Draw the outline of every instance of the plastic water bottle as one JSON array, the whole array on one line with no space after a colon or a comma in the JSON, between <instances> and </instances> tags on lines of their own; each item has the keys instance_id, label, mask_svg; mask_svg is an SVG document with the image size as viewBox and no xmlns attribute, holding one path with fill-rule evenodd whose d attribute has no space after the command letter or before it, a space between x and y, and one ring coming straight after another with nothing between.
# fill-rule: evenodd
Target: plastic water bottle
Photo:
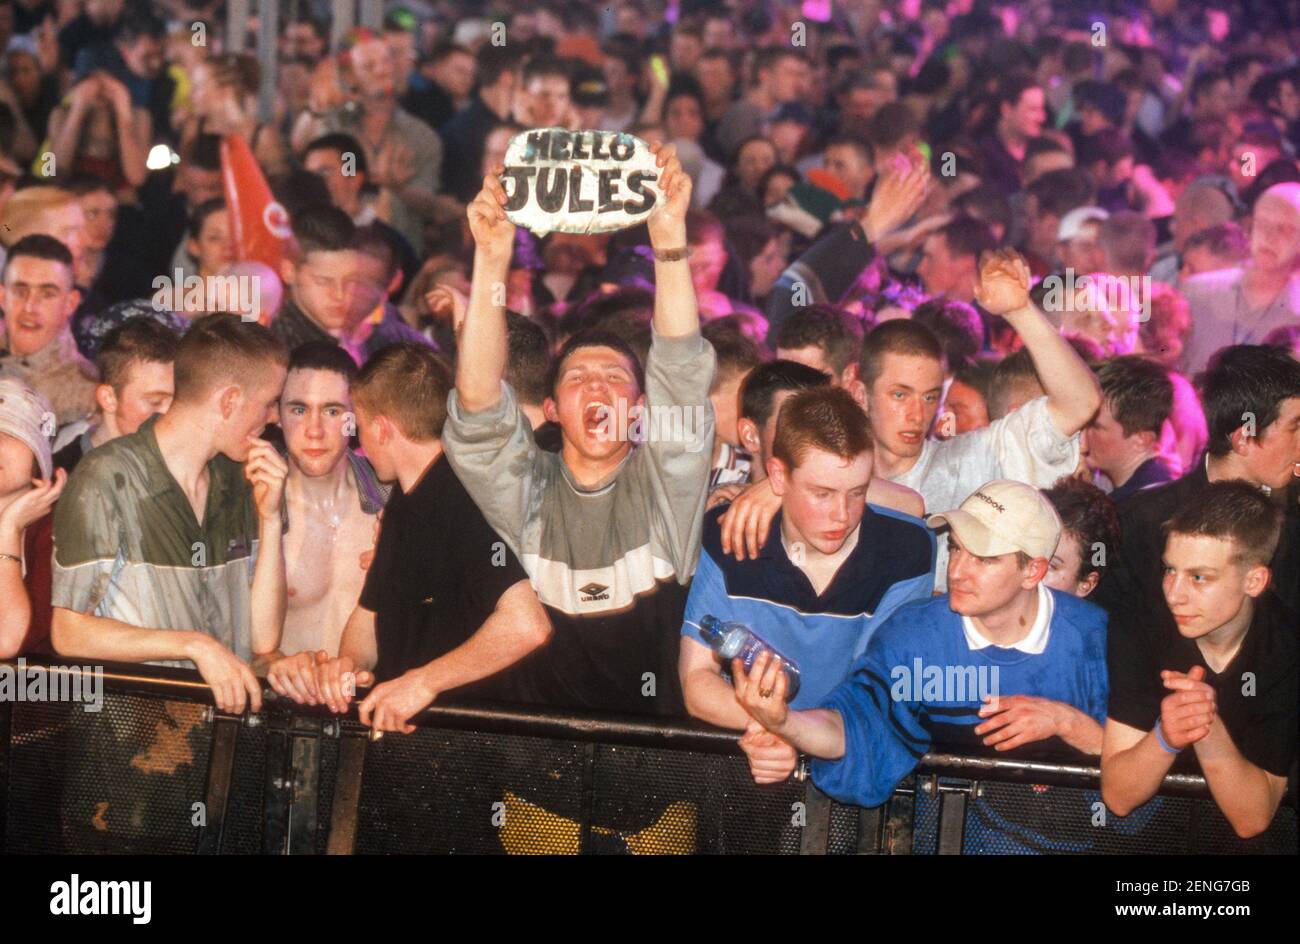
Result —
<instances>
[{"instance_id":1,"label":"plastic water bottle","mask_svg":"<svg viewBox=\"0 0 1300 944\"><path fill-rule=\"evenodd\" d=\"M739 658L747 671L751 669L755 660L760 653L766 651L780 658L787 682L786 701L794 700L800 686L800 674L797 664L777 650L746 625L738 622L724 622L711 615L706 615L699 621L702 638L719 656L728 668L733 660Z\"/></svg>"}]
</instances>

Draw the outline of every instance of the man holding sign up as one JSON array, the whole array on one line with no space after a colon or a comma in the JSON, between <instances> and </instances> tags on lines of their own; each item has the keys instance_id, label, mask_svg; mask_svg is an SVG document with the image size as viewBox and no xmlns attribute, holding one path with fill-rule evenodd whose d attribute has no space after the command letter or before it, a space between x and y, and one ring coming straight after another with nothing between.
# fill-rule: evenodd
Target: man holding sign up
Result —
<instances>
[{"instance_id":1,"label":"man holding sign up","mask_svg":"<svg viewBox=\"0 0 1300 944\"><path fill-rule=\"evenodd\" d=\"M682 714L673 627L681 625L687 583L697 564L714 429L709 393L716 357L702 336L690 274L685 222L692 186L671 146L650 149L654 178L644 185L655 197L655 207L644 215L654 253L656 290L652 346L645 366L618 336L580 331L558 353L544 413L563 430L559 455L539 450L512 388L503 381L508 356L504 290L516 232L506 209L512 195L493 174L467 210L476 246L469 309L461 340L455 391L449 399L444 441L451 464L486 518L521 560L555 627L551 642L515 668L520 698L555 706L662 715ZM566 221L554 218L545 228L561 230Z\"/></svg>"}]
</instances>

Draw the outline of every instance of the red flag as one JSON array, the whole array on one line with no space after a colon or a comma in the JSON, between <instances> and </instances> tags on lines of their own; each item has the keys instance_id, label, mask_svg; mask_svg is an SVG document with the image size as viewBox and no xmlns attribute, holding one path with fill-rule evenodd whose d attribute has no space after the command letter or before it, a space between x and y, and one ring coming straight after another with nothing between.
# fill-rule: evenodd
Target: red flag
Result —
<instances>
[{"instance_id":1,"label":"red flag","mask_svg":"<svg viewBox=\"0 0 1300 944\"><path fill-rule=\"evenodd\" d=\"M225 195L233 232L234 251L237 260L262 262L278 274L287 243L292 237L288 212L275 200L247 142L239 135L227 135L221 141L221 159Z\"/></svg>"}]
</instances>

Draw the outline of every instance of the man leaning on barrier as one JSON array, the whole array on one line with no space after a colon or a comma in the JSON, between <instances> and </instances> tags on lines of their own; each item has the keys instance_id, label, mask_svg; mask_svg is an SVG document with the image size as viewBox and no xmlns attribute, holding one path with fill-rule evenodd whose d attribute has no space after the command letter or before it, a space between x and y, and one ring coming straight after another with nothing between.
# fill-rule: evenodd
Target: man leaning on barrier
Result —
<instances>
[{"instance_id":1,"label":"man leaning on barrier","mask_svg":"<svg viewBox=\"0 0 1300 944\"><path fill-rule=\"evenodd\" d=\"M948 524L950 558L948 594L901 606L876 632L848 678L816 708L793 712L785 701L786 677L766 655L759 656L749 673L733 664L736 698L766 732L741 739L757 783L784 780L794 770L796 749L813 756L812 778L821 789L839 801L873 807L883 803L934 742L959 749L980 742L1001 752L1030 745L1100 754L1107 688L1105 613L1096 606L1041 584L1060 533L1060 521L1047 499L1029 485L1002 480L984 484L956 510L927 518L932 528Z\"/></svg>"},{"instance_id":2,"label":"man leaning on barrier","mask_svg":"<svg viewBox=\"0 0 1300 944\"><path fill-rule=\"evenodd\" d=\"M1163 592L1172 623L1154 620L1140 610L1117 617L1109 643L1111 690L1101 763L1103 800L1123 816L1155 795L1167 773L1190 747L1220 810L1241 838L1264 833L1275 816L1297 756L1297 614L1274 593L1269 565L1281 530L1281 511L1253 485L1242 480L1209 484L1164 525Z\"/></svg>"},{"instance_id":3,"label":"man leaning on barrier","mask_svg":"<svg viewBox=\"0 0 1300 944\"><path fill-rule=\"evenodd\" d=\"M169 412L148 419L138 431L95 448L80 461L55 512L52 642L58 654L72 657L194 666L211 687L219 710L260 709L260 684L249 662L276 653L286 606L281 510L287 467L272 445L257 437L275 415L289 355L265 327L234 318L212 317L197 322L181 340L174 365L175 396Z\"/></svg>"},{"instance_id":4,"label":"man leaning on barrier","mask_svg":"<svg viewBox=\"0 0 1300 944\"><path fill-rule=\"evenodd\" d=\"M721 552L719 518L724 508L707 513L700 561L687 603L679 665L687 708L693 716L724 727L760 730L736 699L725 670L699 631L705 616L747 624L798 665L802 683L794 702L797 707L814 707L840 683L875 631L898 607L911 600L930 599L933 588L934 538L920 519L867 503L872 473L872 442L867 417L847 390L824 386L793 393L781 407L768 467L783 505L772 533L757 559L740 562Z\"/></svg>"},{"instance_id":5,"label":"man leaning on barrier","mask_svg":"<svg viewBox=\"0 0 1300 944\"><path fill-rule=\"evenodd\" d=\"M299 653L273 665L267 678L276 691L300 703L325 704L337 712L345 710L356 685L379 683L359 705L359 718L379 731L413 733L410 718L451 689L464 696L510 700L514 694L500 673L546 642L551 628L521 565L487 523L446 459L442 439L451 375L439 356L426 346L404 342L387 347L370 359L352 385L359 440L381 481L397 481L384 512L377 545L359 599L343 631L337 658L324 651Z\"/></svg>"}]
</instances>

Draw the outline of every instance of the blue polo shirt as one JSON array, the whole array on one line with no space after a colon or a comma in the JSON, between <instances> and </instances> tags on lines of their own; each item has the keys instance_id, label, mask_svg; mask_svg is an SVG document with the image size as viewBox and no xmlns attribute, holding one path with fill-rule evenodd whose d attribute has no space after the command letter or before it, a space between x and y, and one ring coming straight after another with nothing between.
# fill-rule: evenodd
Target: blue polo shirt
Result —
<instances>
[{"instance_id":1,"label":"blue polo shirt","mask_svg":"<svg viewBox=\"0 0 1300 944\"><path fill-rule=\"evenodd\" d=\"M797 710L818 705L846 678L856 659L864 652L875 629L899 606L909 601L931 598L936 547L934 534L917 518L869 503L862 519L857 543L822 593L818 595L807 575L789 559L781 539L781 514L777 515L757 559L740 561L722 552L719 520L726 506L713 509L706 515L701 555L687 601L682 634L704 644L698 624L705 615L746 624L800 667L801 687L791 706Z\"/></svg>"},{"instance_id":2,"label":"blue polo shirt","mask_svg":"<svg viewBox=\"0 0 1300 944\"><path fill-rule=\"evenodd\" d=\"M984 720L978 716L982 694L1033 695L1072 705L1104 726L1108 689L1106 654L1107 615L1100 607L1051 589L1051 609L1045 646L1035 653L989 645L973 649L960 617L951 610L947 595L903 607L879 630L848 678L818 706L840 713L845 728L845 754L838 760L815 760L810 771L818 787L838 801L870 807L883 803L935 742L951 749L973 748L981 743L972 730ZM1056 737L1017 749L1012 757L1073 751Z\"/></svg>"}]
</instances>

